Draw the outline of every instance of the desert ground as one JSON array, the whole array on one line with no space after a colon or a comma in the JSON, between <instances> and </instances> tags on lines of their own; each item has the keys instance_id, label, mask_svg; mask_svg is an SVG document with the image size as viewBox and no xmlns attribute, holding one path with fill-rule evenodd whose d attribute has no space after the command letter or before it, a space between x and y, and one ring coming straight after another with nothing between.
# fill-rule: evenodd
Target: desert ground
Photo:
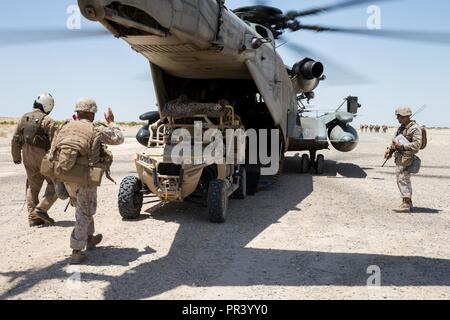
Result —
<instances>
[{"instance_id":1,"label":"desert ground","mask_svg":"<svg viewBox=\"0 0 450 320\"><path fill-rule=\"evenodd\" d=\"M68 266L69 238L74 222L74 208L64 212L67 203L59 201L49 213L57 222L52 226L29 229L24 204L25 175L23 167L13 165L10 156L11 127L3 126L0 130L0 241L4 244L0 253L0 299L273 299L450 299L450 130L429 130L429 147L421 155L423 166L421 173L413 178L415 211L410 215L391 212L400 202L392 161L381 169L383 149L389 144L393 131L388 134L361 133L360 145L353 153L343 154L333 150L324 152L327 160L325 175L299 175L300 160L296 153L288 154L283 175L277 185L242 201L232 200L226 224L212 224L207 221L206 207L192 203L161 203L149 198L138 221L122 221L116 205L119 186L107 181L99 190L98 212L96 216L96 229L105 236L101 247L88 254L89 260L85 266ZM124 145L110 148L116 154L112 173L117 182L134 173L133 153L143 148L133 139L136 129L124 129L127 139ZM367 286L373 279L380 279L380 286Z\"/></svg>"}]
</instances>

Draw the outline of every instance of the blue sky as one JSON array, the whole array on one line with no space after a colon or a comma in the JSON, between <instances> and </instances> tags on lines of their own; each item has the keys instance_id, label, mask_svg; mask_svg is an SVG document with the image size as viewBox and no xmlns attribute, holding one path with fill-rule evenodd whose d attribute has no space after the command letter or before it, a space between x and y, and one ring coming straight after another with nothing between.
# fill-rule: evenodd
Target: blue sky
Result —
<instances>
[{"instance_id":1,"label":"blue sky","mask_svg":"<svg viewBox=\"0 0 450 320\"><path fill-rule=\"evenodd\" d=\"M71 115L75 101L81 97L89 96L95 98L102 109L112 105L118 120L128 121L137 119L140 114L155 109L155 96L147 61L122 41L111 37L103 39L86 39L70 42L61 42L3 47L0 53L0 75L1 101L0 116L17 117L29 110L36 95L48 91L56 97L56 107L52 117L59 119L67 118ZM331 34L303 31L285 35L290 42L298 43L330 58L342 65L371 79L371 83L337 86L324 83L316 90L316 99L311 103L318 109L335 109L347 95L358 95L363 106L358 122L396 124L393 112L398 105L411 105L414 110L427 103L428 109L417 116L417 120L428 126L450 126L450 46ZM388 29L450 31L450 0L422 1L418 0L381 1L382 29ZM53 27L64 27L68 16L66 10L69 5L76 4L76 0L15 0L3 5L0 14L0 28ZM304 19L304 23L365 28L369 16L366 11L368 4L354 8ZM284 10L301 9L332 3L333 1L312 0L290 1L272 1L271 4ZM289 66L303 58L281 47L280 52ZM252 1L227 0L226 5L230 8L251 4ZM82 26L86 28L97 26L84 20Z\"/></svg>"}]
</instances>

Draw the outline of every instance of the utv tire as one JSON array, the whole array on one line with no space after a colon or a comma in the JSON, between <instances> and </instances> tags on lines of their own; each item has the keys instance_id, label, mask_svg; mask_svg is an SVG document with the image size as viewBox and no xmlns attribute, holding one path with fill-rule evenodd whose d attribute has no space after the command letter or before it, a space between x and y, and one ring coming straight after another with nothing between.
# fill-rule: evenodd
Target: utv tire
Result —
<instances>
[{"instance_id":1,"label":"utv tire","mask_svg":"<svg viewBox=\"0 0 450 320\"><path fill-rule=\"evenodd\" d=\"M132 176L124 178L120 186L118 198L118 205L120 214L123 218L128 220L137 219L140 215L143 204L142 182L139 178Z\"/></svg>"},{"instance_id":2,"label":"utv tire","mask_svg":"<svg viewBox=\"0 0 450 320\"><path fill-rule=\"evenodd\" d=\"M239 178L240 176L239 183L239 189L237 189L233 195L234 200L235 199L242 200L246 198L247 194L247 175L246 170L244 166L242 166L240 167Z\"/></svg>"},{"instance_id":3,"label":"utv tire","mask_svg":"<svg viewBox=\"0 0 450 320\"><path fill-rule=\"evenodd\" d=\"M228 206L228 190L226 181L216 179L210 182L208 192L207 201L208 215L210 222L217 223L224 223L226 219L227 212Z\"/></svg>"}]
</instances>

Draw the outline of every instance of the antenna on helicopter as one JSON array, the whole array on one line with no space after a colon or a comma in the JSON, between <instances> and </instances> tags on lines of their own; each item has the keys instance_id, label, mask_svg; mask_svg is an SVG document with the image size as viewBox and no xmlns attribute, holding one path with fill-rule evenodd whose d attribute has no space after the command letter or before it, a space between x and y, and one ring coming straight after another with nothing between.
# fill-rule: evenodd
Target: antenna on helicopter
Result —
<instances>
[{"instance_id":1,"label":"antenna on helicopter","mask_svg":"<svg viewBox=\"0 0 450 320\"><path fill-rule=\"evenodd\" d=\"M344 98L344 100L340 106L334 111L337 112L343 107L346 102L348 102L348 98Z\"/></svg>"},{"instance_id":2,"label":"antenna on helicopter","mask_svg":"<svg viewBox=\"0 0 450 320\"><path fill-rule=\"evenodd\" d=\"M421 113L429 107L426 104L424 105L417 110L411 117L412 118L413 118L417 115Z\"/></svg>"}]
</instances>

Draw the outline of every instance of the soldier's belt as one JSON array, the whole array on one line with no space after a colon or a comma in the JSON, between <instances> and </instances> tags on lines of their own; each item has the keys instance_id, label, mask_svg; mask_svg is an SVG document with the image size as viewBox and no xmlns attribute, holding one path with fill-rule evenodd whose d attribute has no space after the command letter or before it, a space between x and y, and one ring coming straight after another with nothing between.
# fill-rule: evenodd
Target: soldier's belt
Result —
<instances>
[{"instance_id":1,"label":"soldier's belt","mask_svg":"<svg viewBox=\"0 0 450 320\"><path fill-rule=\"evenodd\" d=\"M62 181L68 183L73 183L79 185L83 187L99 187L101 184L103 175L105 170L100 167L89 167L76 163L72 169L68 171L61 171L57 170L56 162L52 161L45 156L41 164L41 174L53 180Z\"/></svg>"}]
</instances>

